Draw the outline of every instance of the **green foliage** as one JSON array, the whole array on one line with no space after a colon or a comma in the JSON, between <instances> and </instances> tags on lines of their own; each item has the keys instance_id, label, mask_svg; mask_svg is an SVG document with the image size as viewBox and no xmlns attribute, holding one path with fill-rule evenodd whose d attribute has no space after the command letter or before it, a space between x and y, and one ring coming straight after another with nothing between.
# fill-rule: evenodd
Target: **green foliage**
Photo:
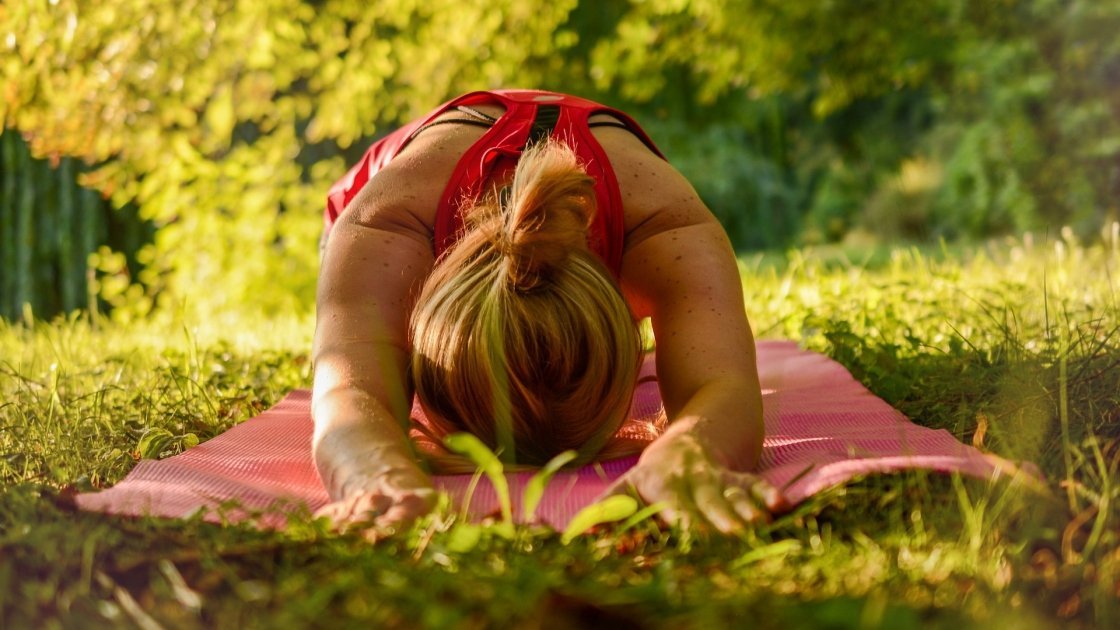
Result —
<instances>
[{"instance_id":1,"label":"green foliage","mask_svg":"<svg viewBox=\"0 0 1120 630\"><path fill-rule=\"evenodd\" d=\"M501 459L476 437L468 433L459 433L445 437L444 444L450 451L468 457L489 480L498 499L502 516L501 522L490 529L504 538L512 538L515 533L510 490ZM573 518L561 537L562 544L568 544L577 536L597 525L618 521L634 516L638 509L637 500L628 496L610 496L581 510ZM575 451L566 451L557 455L531 477L524 489L521 519L527 523L533 522L537 507L549 482L558 470L578 457ZM457 530L451 543L456 550L465 551L473 548L478 542L481 533L476 525L463 524ZM644 518L651 516L655 512L646 512ZM472 481L469 497L475 486Z\"/></svg>"},{"instance_id":2,"label":"green foliage","mask_svg":"<svg viewBox=\"0 0 1120 630\"><path fill-rule=\"evenodd\" d=\"M793 174L776 161L747 125L726 123L697 126L678 121L658 122L646 126L648 131L668 158L688 179L719 220L737 247L757 249L795 242L799 229L799 207L803 203L802 194L793 180ZM766 124L753 127L757 130L766 129ZM775 127L781 123L776 120L770 126Z\"/></svg>"},{"instance_id":3,"label":"green foliage","mask_svg":"<svg viewBox=\"0 0 1120 630\"><path fill-rule=\"evenodd\" d=\"M958 48L960 70L952 86L955 91L970 96L966 99L955 99L948 106L956 119L970 122L967 128L946 127L946 182L940 202L945 209L971 207L975 218L968 223L946 213L947 224L958 225L969 234L984 233L984 222L1021 229L1072 225L1082 237L1096 229L1102 218L1115 213L1116 158L1120 155L1120 128L1115 91L1120 52L1113 34L1120 25L1120 2L1088 2L1055 3L1036 1L1019 3L1018 11L975 16L978 31L999 33L998 37L972 39Z\"/></svg>"},{"instance_id":4,"label":"green foliage","mask_svg":"<svg viewBox=\"0 0 1120 630\"><path fill-rule=\"evenodd\" d=\"M1057 240L1040 243L1030 237L971 251L960 261L941 250L895 250L869 268L870 253L858 248L854 254L829 250L792 252L781 270L768 265L761 256L749 265L745 288L753 324L763 335L801 339L803 344L837 358L877 394L923 424L947 429L967 441L980 422L993 448L1017 458L1058 466L1064 451L1094 435L1120 438L1112 411L1120 386L1115 335L1120 323L1112 308L1113 271L1120 262L1120 225L1112 223L1098 238L1101 243L1087 247L1067 228ZM1086 401L1068 422L1073 432L1063 441L1059 412L1061 392ZM1065 361L1068 375L1062 379L1058 367Z\"/></svg>"},{"instance_id":5,"label":"green foliage","mask_svg":"<svg viewBox=\"0 0 1120 630\"><path fill-rule=\"evenodd\" d=\"M622 93L637 101L649 100L672 85L672 75L664 69L683 67L696 77L699 101L705 104L734 89L747 86L757 94L811 92L814 111L823 116L848 106L855 100L922 83L939 62L951 37L944 16L946 3L911 0L891 2L772 2L765 0L654 0L638 3L618 22L616 39L602 43L594 52L598 72L594 75L601 86L615 82Z\"/></svg>"},{"instance_id":6,"label":"green foliage","mask_svg":"<svg viewBox=\"0 0 1120 630\"><path fill-rule=\"evenodd\" d=\"M6 50L2 67L0 120L26 133L36 155L72 155L104 164L81 181L110 195L118 205L136 201L142 216L159 228L153 244L139 254L145 270L138 276L148 292L175 310L204 314L247 305L264 312L305 312L312 306L320 212L327 187L346 168L333 146L343 149L462 90L516 83L540 85L561 60L553 54L574 38L558 29L575 3L555 2L539 5L508 0L472 5L447 1L376 3L370 6L338 1L314 5L296 0L239 3L215 0L179 3L154 0L107 3L18 3L0 8L0 41Z\"/></svg>"},{"instance_id":7,"label":"green foliage","mask_svg":"<svg viewBox=\"0 0 1120 630\"><path fill-rule=\"evenodd\" d=\"M157 230L152 242L123 264L105 251L93 259L101 300L121 318L145 313L156 303L164 314L209 314L247 308L263 312L308 312L313 303L320 213L325 191L373 137L465 90L528 85L584 94L634 112L696 186L742 249L854 239L969 237L1071 226L1083 237L1115 213L1120 125L1114 89L1120 64L1120 0L878 1L662 0L463 3L441 0L372 3L265 0L260 2L136 0L94 4L62 0L55 3L18 2L0 6L0 122L26 136L36 157L75 156L95 165L79 179L137 213ZM72 266L80 268L93 247L70 254ZM28 297L13 286L6 294L17 302Z\"/></svg>"},{"instance_id":8,"label":"green foliage","mask_svg":"<svg viewBox=\"0 0 1120 630\"><path fill-rule=\"evenodd\" d=\"M177 454L198 445L199 439L195 433L186 433L177 437L166 429L158 427L150 427L144 431L139 440L135 449L141 459L159 459L165 456Z\"/></svg>"}]
</instances>

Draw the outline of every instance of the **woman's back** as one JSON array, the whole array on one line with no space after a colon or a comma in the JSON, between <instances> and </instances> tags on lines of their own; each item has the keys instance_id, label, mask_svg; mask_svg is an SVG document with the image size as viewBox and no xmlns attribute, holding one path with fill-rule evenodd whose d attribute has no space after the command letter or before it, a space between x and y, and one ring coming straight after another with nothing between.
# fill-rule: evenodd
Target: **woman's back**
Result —
<instances>
[{"instance_id":1,"label":"woman's back","mask_svg":"<svg viewBox=\"0 0 1120 630\"><path fill-rule=\"evenodd\" d=\"M333 214L344 197L353 199L345 209L355 212L354 220L364 225L429 239L437 257L443 252L439 242L449 237L440 233L441 223L447 224L448 202L457 203L456 192L447 190L452 176L464 178L463 157L476 157L491 147L485 142L489 129L475 123L476 117L453 108L435 117L420 119L407 127L375 168L377 176L356 191L332 191ZM592 235L620 241L603 249L617 249L617 253L602 256L626 292L626 278L621 269L626 252L647 238L661 232L714 221L687 180L667 163L629 117L625 122L609 113L596 113L587 118L588 127L583 130L598 145L584 154L602 153L610 163L603 168L589 170L592 177L605 173L615 202L604 204L604 193L599 194L599 212L620 223L617 234ZM509 185L512 169L496 168L494 176L471 187L474 193ZM501 119L507 110L498 103L473 104L468 109L490 119ZM556 136L562 140L570 134L560 127ZM453 231L459 228L457 221L449 227ZM638 318L647 315L636 311ZM650 260L656 266L660 261Z\"/></svg>"}]
</instances>

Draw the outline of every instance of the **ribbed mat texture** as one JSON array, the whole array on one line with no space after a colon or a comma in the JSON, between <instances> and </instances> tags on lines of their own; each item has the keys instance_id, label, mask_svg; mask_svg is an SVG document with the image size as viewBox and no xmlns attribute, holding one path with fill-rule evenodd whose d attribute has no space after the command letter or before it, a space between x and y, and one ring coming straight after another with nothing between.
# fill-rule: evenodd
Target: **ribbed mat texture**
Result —
<instances>
[{"instance_id":1,"label":"ribbed mat texture","mask_svg":"<svg viewBox=\"0 0 1120 630\"><path fill-rule=\"evenodd\" d=\"M843 366L819 354L801 350L793 342L759 341L758 360L764 398L766 433L759 473L782 491L791 504L859 475L917 469L959 473L985 479L1016 472L1014 465L965 445L946 431L919 427L857 382ZM245 509L224 510L226 520L244 519L248 511L302 504L314 511L329 501L310 458L311 425L308 390L295 390L269 410L184 453L159 461L143 460L115 488L77 496L81 509L127 515L189 516L199 510L235 501ZM637 461L634 456L555 475L536 513L539 519L559 529ZM632 416L639 419L658 415L662 405L655 380L644 380L635 393ZM471 494L467 511L476 518L498 512L498 502L491 486L483 479ZM459 507L465 500L471 475L436 476L435 486L448 492ZM519 500L531 473L508 473L515 514L520 515ZM259 519L263 526L283 527L282 510ZM642 373L652 374L653 362L650 356ZM206 518L217 521L219 515L211 508Z\"/></svg>"}]
</instances>

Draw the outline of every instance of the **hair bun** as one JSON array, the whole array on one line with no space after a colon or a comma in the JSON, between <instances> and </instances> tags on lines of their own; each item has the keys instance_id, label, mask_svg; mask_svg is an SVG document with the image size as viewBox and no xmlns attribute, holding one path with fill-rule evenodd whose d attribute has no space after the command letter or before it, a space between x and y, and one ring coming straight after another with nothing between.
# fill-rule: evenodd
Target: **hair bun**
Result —
<instances>
[{"instance_id":1,"label":"hair bun","mask_svg":"<svg viewBox=\"0 0 1120 630\"><path fill-rule=\"evenodd\" d=\"M508 281L519 291L530 291L538 286L575 251L587 249L588 230L596 209L594 182L579 163L578 158L568 145L551 138L529 147L519 160L509 192L501 211L501 221L495 243L504 260Z\"/></svg>"}]
</instances>

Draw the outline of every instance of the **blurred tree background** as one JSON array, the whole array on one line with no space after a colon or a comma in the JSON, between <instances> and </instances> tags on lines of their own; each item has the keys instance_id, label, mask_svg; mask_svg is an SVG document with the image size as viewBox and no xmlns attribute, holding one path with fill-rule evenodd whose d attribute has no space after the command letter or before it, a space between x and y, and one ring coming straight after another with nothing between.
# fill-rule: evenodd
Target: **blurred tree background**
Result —
<instances>
[{"instance_id":1,"label":"blurred tree background","mask_svg":"<svg viewBox=\"0 0 1120 630\"><path fill-rule=\"evenodd\" d=\"M26 301L41 316L91 305L125 319L165 310L199 316L226 311L305 311L313 309L320 213L327 188L375 137L463 91L503 87L538 87L583 95L632 112L702 195L742 250L845 241L969 239L1066 226L1086 236L1117 215L1120 177L1120 0L389 0L357 3L346 0L114 0L10 0L0 5L0 169L0 316L18 318Z\"/></svg>"}]
</instances>

